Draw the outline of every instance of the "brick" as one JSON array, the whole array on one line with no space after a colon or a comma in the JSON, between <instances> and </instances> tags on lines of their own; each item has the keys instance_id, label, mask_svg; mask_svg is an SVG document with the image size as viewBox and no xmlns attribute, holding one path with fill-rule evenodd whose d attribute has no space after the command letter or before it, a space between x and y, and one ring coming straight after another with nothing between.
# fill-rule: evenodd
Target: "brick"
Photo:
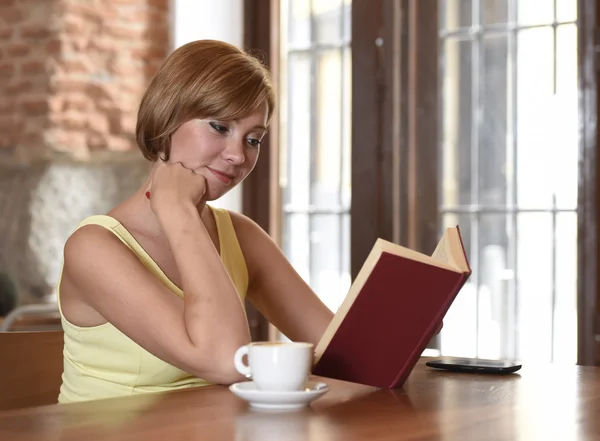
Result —
<instances>
[{"instance_id":1,"label":"brick","mask_svg":"<svg viewBox=\"0 0 600 441\"><path fill-rule=\"evenodd\" d=\"M103 5L99 8L95 6L88 1L78 1L76 2L70 2L67 7L66 16L74 16L83 19L91 24L97 23L101 22L102 16L102 11ZM101 3L102 4L106 3L103 0Z\"/></svg>"},{"instance_id":2,"label":"brick","mask_svg":"<svg viewBox=\"0 0 600 441\"><path fill-rule=\"evenodd\" d=\"M70 60L66 60L62 62L60 66L66 73L71 74L86 74L90 73L90 68L80 59L74 59Z\"/></svg>"},{"instance_id":3,"label":"brick","mask_svg":"<svg viewBox=\"0 0 600 441\"><path fill-rule=\"evenodd\" d=\"M136 123L137 119L137 115L134 114L130 115L122 115L118 120L119 123L116 129L117 132L126 133L134 133L135 131Z\"/></svg>"},{"instance_id":4,"label":"brick","mask_svg":"<svg viewBox=\"0 0 600 441\"><path fill-rule=\"evenodd\" d=\"M16 6L18 0L1 0L0 4L0 8L5 9L11 8Z\"/></svg>"},{"instance_id":5,"label":"brick","mask_svg":"<svg viewBox=\"0 0 600 441\"><path fill-rule=\"evenodd\" d=\"M50 80L50 92L55 95L62 95L66 93L75 93L79 92L86 93L90 82L80 79L69 78L61 77L57 77Z\"/></svg>"},{"instance_id":6,"label":"brick","mask_svg":"<svg viewBox=\"0 0 600 441\"><path fill-rule=\"evenodd\" d=\"M91 150L100 150L108 148L108 143L106 135L94 133L88 135L87 140L87 147Z\"/></svg>"},{"instance_id":7,"label":"brick","mask_svg":"<svg viewBox=\"0 0 600 441\"><path fill-rule=\"evenodd\" d=\"M108 143L107 148L111 151L129 151L135 147L134 140L130 139L120 136L110 136L108 139Z\"/></svg>"},{"instance_id":8,"label":"brick","mask_svg":"<svg viewBox=\"0 0 600 441\"><path fill-rule=\"evenodd\" d=\"M83 17L78 15L72 14L67 14L64 18L63 27L64 25L64 31L68 34L73 34L77 35L84 34L88 33L88 26L86 26L86 22Z\"/></svg>"},{"instance_id":9,"label":"brick","mask_svg":"<svg viewBox=\"0 0 600 441\"><path fill-rule=\"evenodd\" d=\"M147 19L146 19L148 23L155 23L148 29L155 30L160 33L168 34L169 30L169 23L164 20L164 15L167 14L168 16L168 11L164 10L160 10L156 9L157 10L152 10L148 11L147 15ZM153 41L161 41L156 39Z\"/></svg>"},{"instance_id":10,"label":"brick","mask_svg":"<svg viewBox=\"0 0 600 441\"><path fill-rule=\"evenodd\" d=\"M90 130L93 133L102 134L106 134L110 132L110 126L108 117L106 115L96 114L91 114L87 118L86 128Z\"/></svg>"},{"instance_id":11,"label":"brick","mask_svg":"<svg viewBox=\"0 0 600 441\"><path fill-rule=\"evenodd\" d=\"M164 59L167 54L166 48L163 46L158 46L154 45L154 46L145 47L141 48L132 48L130 53L132 57L138 59L146 61L150 59Z\"/></svg>"},{"instance_id":12,"label":"brick","mask_svg":"<svg viewBox=\"0 0 600 441\"><path fill-rule=\"evenodd\" d=\"M0 28L0 42L3 41L7 41L13 38L14 33L14 29L13 29L9 27L5 28Z\"/></svg>"},{"instance_id":13,"label":"brick","mask_svg":"<svg viewBox=\"0 0 600 441\"><path fill-rule=\"evenodd\" d=\"M75 54L79 53L84 52L88 49L90 40L86 37L76 36L70 36L68 42L70 46L70 50ZM114 46L111 46L111 49L114 49Z\"/></svg>"},{"instance_id":14,"label":"brick","mask_svg":"<svg viewBox=\"0 0 600 441\"><path fill-rule=\"evenodd\" d=\"M18 78L13 81L8 82L4 87L4 91L7 96L21 96L29 92L31 92L34 87L33 82L26 79Z\"/></svg>"},{"instance_id":15,"label":"brick","mask_svg":"<svg viewBox=\"0 0 600 441\"><path fill-rule=\"evenodd\" d=\"M48 54L55 55L59 54L62 50L64 45L63 41L59 38L54 38L47 41L45 48Z\"/></svg>"},{"instance_id":16,"label":"brick","mask_svg":"<svg viewBox=\"0 0 600 441\"><path fill-rule=\"evenodd\" d=\"M118 94L118 90L114 88L114 84L100 83L89 83L87 89L88 96L93 100L107 98L111 99Z\"/></svg>"},{"instance_id":17,"label":"brick","mask_svg":"<svg viewBox=\"0 0 600 441\"><path fill-rule=\"evenodd\" d=\"M30 133L20 133L17 141L18 145L22 148L39 148L43 143L42 134L38 131Z\"/></svg>"},{"instance_id":18,"label":"brick","mask_svg":"<svg viewBox=\"0 0 600 441\"><path fill-rule=\"evenodd\" d=\"M56 128L68 131L75 131L83 133L86 127L86 115L80 112L74 111L70 111L68 112L63 110L59 113L51 113L47 116L51 127Z\"/></svg>"},{"instance_id":19,"label":"brick","mask_svg":"<svg viewBox=\"0 0 600 441\"><path fill-rule=\"evenodd\" d=\"M4 49L7 55L15 58L22 57L29 54L32 50L32 46L21 42L15 42L5 45Z\"/></svg>"},{"instance_id":20,"label":"brick","mask_svg":"<svg viewBox=\"0 0 600 441\"><path fill-rule=\"evenodd\" d=\"M127 40L138 37L137 38L141 37L144 31L143 29L137 29L134 27L128 27L120 25L108 23L102 28L101 32L105 35L119 40Z\"/></svg>"},{"instance_id":21,"label":"brick","mask_svg":"<svg viewBox=\"0 0 600 441\"><path fill-rule=\"evenodd\" d=\"M111 53L115 52L115 45L113 40L104 35L99 35L98 38L95 38L88 41L88 46L87 46L90 51L96 51L102 53Z\"/></svg>"},{"instance_id":22,"label":"brick","mask_svg":"<svg viewBox=\"0 0 600 441\"><path fill-rule=\"evenodd\" d=\"M33 75L42 74L46 72L45 66L42 61L26 61L21 64L20 69L20 73L26 75Z\"/></svg>"},{"instance_id":23,"label":"brick","mask_svg":"<svg viewBox=\"0 0 600 441\"><path fill-rule=\"evenodd\" d=\"M110 65L109 70L110 73L117 77L127 77L138 76L140 72L140 68L134 62L130 61L120 62Z\"/></svg>"},{"instance_id":24,"label":"brick","mask_svg":"<svg viewBox=\"0 0 600 441\"><path fill-rule=\"evenodd\" d=\"M157 9L164 12L168 12L169 7L169 3L168 0L146 0L146 4L149 6Z\"/></svg>"},{"instance_id":25,"label":"brick","mask_svg":"<svg viewBox=\"0 0 600 441\"><path fill-rule=\"evenodd\" d=\"M25 123L21 129L21 133L24 135L39 134L43 129L47 121L47 114L41 114L36 116L30 116Z\"/></svg>"},{"instance_id":26,"label":"brick","mask_svg":"<svg viewBox=\"0 0 600 441\"><path fill-rule=\"evenodd\" d=\"M85 133L73 131L68 131L61 129L51 129L44 134L45 142L53 147L55 150L69 152L78 155L87 153L86 141L86 137Z\"/></svg>"},{"instance_id":27,"label":"brick","mask_svg":"<svg viewBox=\"0 0 600 441\"><path fill-rule=\"evenodd\" d=\"M89 99L82 94L73 95L65 96L63 102L63 107L64 111L68 111L87 112L91 110L91 104Z\"/></svg>"},{"instance_id":28,"label":"brick","mask_svg":"<svg viewBox=\"0 0 600 441\"><path fill-rule=\"evenodd\" d=\"M48 99L42 98L38 99L28 99L24 101L21 101L19 107L23 110L25 115L30 116L38 115L47 113L49 108L47 100Z\"/></svg>"},{"instance_id":29,"label":"brick","mask_svg":"<svg viewBox=\"0 0 600 441\"><path fill-rule=\"evenodd\" d=\"M20 30L20 35L23 39L34 40L38 40L48 38L52 35L47 23L40 22L38 23L28 24L23 26Z\"/></svg>"},{"instance_id":30,"label":"brick","mask_svg":"<svg viewBox=\"0 0 600 441\"><path fill-rule=\"evenodd\" d=\"M4 78L12 76L15 72L15 68L13 64L9 62L3 62L1 63L0 64L0 78Z\"/></svg>"},{"instance_id":31,"label":"brick","mask_svg":"<svg viewBox=\"0 0 600 441\"><path fill-rule=\"evenodd\" d=\"M146 3L146 1L143 2L143 3L137 0L112 0L112 3L119 6L127 6L136 7Z\"/></svg>"},{"instance_id":32,"label":"brick","mask_svg":"<svg viewBox=\"0 0 600 441\"><path fill-rule=\"evenodd\" d=\"M8 97L4 94L0 93L0 96L2 96L2 99L0 99L0 116L4 114L9 112L14 113L14 101L15 100L10 97Z\"/></svg>"},{"instance_id":33,"label":"brick","mask_svg":"<svg viewBox=\"0 0 600 441\"><path fill-rule=\"evenodd\" d=\"M3 131L11 131L14 127L15 123L15 119L13 115L0 115L0 132Z\"/></svg>"},{"instance_id":34,"label":"brick","mask_svg":"<svg viewBox=\"0 0 600 441\"><path fill-rule=\"evenodd\" d=\"M103 99L93 100L93 103L94 107L100 111L110 113L118 111L118 107L116 103L113 99L105 98L101 98Z\"/></svg>"},{"instance_id":35,"label":"brick","mask_svg":"<svg viewBox=\"0 0 600 441\"><path fill-rule=\"evenodd\" d=\"M64 97L62 96L53 96L49 97L48 102L49 111L51 115L57 114L63 111L64 107Z\"/></svg>"},{"instance_id":36,"label":"brick","mask_svg":"<svg viewBox=\"0 0 600 441\"><path fill-rule=\"evenodd\" d=\"M17 23L23 20L26 16L24 9L10 8L5 8L4 1L7 0L2 0L2 9L0 13L0 20L7 24Z\"/></svg>"}]
</instances>

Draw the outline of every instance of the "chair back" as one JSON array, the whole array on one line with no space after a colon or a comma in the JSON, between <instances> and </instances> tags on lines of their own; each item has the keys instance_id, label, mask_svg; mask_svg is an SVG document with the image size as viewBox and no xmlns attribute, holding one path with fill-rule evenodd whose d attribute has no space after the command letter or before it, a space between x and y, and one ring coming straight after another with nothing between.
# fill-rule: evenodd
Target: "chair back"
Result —
<instances>
[{"instance_id":1,"label":"chair back","mask_svg":"<svg viewBox=\"0 0 600 441\"><path fill-rule=\"evenodd\" d=\"M64 332L59 331L23 332L0 332L0 410L5 410L44 405L57 403L58 396L62 380L63 364L63 352Z\"/></svg>"}]
</instances>

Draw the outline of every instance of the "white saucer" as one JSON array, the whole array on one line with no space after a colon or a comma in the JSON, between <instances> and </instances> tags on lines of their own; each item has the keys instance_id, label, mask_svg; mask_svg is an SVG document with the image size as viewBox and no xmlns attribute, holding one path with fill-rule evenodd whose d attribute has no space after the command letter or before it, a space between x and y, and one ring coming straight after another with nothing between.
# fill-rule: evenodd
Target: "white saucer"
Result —
<instances>
[{"instance_id":1,"label":"white saucer","mask_svg":"<svg viewBox=\"0 0 600 441\"><path fill-rule=\"evenodd\" d=\"M327 384L322 382L308 382L305 389L297 391L265 391L257 389L253 381L246 381L232 384L229 388L235 395L249 402L252 407L264 409L298 409L306 406L313 401L327 392L329 389Z\"/></svg>"}]
</instances>

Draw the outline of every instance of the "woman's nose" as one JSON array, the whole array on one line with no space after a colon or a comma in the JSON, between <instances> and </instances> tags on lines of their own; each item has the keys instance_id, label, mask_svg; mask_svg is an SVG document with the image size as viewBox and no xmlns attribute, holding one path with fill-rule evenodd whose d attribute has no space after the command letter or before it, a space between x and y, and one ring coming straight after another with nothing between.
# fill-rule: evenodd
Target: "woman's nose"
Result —
<instances>
[{"instance_id":1,"label":"woman's nose","mask_svg":"<svg viewBox=\"0 0 600 441\"><path fill-rule=\"evenodd\" d=\"M224 156L227 161L231 163L236 165L240 165L244 163L246 158L245 159L245 154L244 147L241 143L233 140L228 143L227 147L224 152Z\"/></svg>"}]
</instances>

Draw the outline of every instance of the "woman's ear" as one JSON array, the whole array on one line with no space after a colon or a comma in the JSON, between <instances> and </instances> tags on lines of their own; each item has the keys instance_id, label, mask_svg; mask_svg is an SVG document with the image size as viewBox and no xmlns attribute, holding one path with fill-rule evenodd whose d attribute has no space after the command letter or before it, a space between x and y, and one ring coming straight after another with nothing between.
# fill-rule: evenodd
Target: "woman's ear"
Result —
<instances>
[{"instance_id":1,"label":"woman's ear","mask_svg":"<svg viewBox=\"0 0 600 441\"><path fill-rule=\"evenodd\" d=\"M162 143L162 147L161 151L158 156L158 160L162 161L163 162L169 162L170 158L171 149L172 143L172 136L170 133Z\"/></svg>"}]
</instances>

